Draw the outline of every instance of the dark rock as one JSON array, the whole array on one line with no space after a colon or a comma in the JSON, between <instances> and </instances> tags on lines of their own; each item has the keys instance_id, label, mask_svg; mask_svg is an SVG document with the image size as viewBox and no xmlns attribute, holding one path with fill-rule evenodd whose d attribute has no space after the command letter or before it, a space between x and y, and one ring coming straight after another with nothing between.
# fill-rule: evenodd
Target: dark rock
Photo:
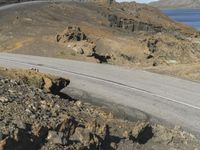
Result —
<instances>
[{"instance_id":1,"label":"dark rock","mask_svg":"<svg viewBox=\"0 0 200 150\"><path fill-rule=\"evenodd\" d=\"M160 26L154 26L153 24L149 24L147 23L134 20L130 19L123 18L116 16L118 15L111 14L109 15L108 16L108 21L110 22L110 26L113 27L121 28L126 30L130 32L134 32L143 31L152 33L156 33L164 31L164 29Z\"/></svg>"},{"instance_id":2,"label":"dark rock","mask_svg":"<svg viewBox=\"0 0 200 150\"><path fill-rule=\"evenodd\" d=\"M79 41L86 40L87 38L84 32L81 31L80 27L76 26L69 26L62 34L58 34L56 37L57 42L63 42L63 43L71 41Z\"/></svg>"},{"instance_id":3,"label":"dark rock","mask_svg":"<svg viewBox=\"0 0 200 150\"><path fill-rule=\"evenodd\" d=\"M148 47L150 52L153 53L155 53L157 51L157 47L158 39L152 39L154 38L150 39L149 39L147 44L147 48Z\"/></svg>"},{"instance_id":4,"label":"dark rock","mask_svg":"<svg viewBox=\"0 0 200 150\"><path fill-rule=\"evenodd\" d=\"M12 146L14 146L14 149L28 149L32 150L36 149L35 145L34 144L29 137L28 132L27 134L26 130L20 129L16 129L13 134L13 137Z\"/></svg>"},{"instance_id":5,"label":"dark rock","mask_svg":"<svg viewBox=\"0 0 200 150\"><path fill-rule=\"evenodd\" d=\"M60 132L64 132L66 136L67 139L69 139L71 135L73 135L77 126L77 122L76 122L74 117L68 117L70 118L66 118L62 123L57 126L56 131Z\"/></svg>"},{"instance_id":6,"label":"dark rock","mask_svg":"<svg viewBox=\"0 0 200 150\"><path fill-rule=\"evenodd\" d=\"M99 63L108 63L108 60L112 58L108 55L101 55L97 53L95 52L97 51L93 51L90 55L87 55L87 57L93 57L98 60Z\"/></svg>"},{"instance_id":7,"label":"dark rock","mask_svg":"<svg viewBox=\"0 0 200 150\"><path fill-rule=\"evenodd\" d=\"M155 60L153 63L154 68L156 66L158 66L158 64Z\"/></svg>"},{"instance_id":8,"label":"dark rock","mask_svg":"<svg viewBox=\"0 0 200 150\"><path fill-rule=\"evenodd\" d=\"M0 141L3 140L3 134L0 130Z\"/></svg>"},{"instance_id":9,"label":"dark rock","mask_svg":"<svg viewBox=\"0 0 200 150\"><path fill-rule=\"evenodd\" d=\"M52 82L52 86L50 87L50 91L54 94L56 95L59 94L60 90L61 90L69 85L70 81L70 80L62 78L59 78L57 79Z\"/></svg>"},{"instance_id":10,"label":"dark rock","mask_svg":"<svg viewBox=\"0 0 200 150\"><path fill-rule=\"evenodd\" d=\"M149 125L148 125L140 131L138 135L137 140L139 144L145 144L146 143L154 136L152 127Z\"/></svg>"}]
</instances>

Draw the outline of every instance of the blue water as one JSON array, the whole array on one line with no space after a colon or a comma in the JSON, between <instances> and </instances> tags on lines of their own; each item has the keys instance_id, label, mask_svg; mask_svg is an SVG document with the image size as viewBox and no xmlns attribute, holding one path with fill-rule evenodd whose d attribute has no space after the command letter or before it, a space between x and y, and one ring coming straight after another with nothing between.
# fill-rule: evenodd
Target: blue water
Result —
<instances>
[{"instance_id":1,"label":"blue water","mask_svg":"<svg viewBox=\"0 0 200 150\"><path fill-rule=\"evenodd\" d=\"M167 10L162 10L163 12L171 18L179 22L181 22L193 27L199 30L200 30L200 9L165 9Z\"/></svg>"}]
</instances>

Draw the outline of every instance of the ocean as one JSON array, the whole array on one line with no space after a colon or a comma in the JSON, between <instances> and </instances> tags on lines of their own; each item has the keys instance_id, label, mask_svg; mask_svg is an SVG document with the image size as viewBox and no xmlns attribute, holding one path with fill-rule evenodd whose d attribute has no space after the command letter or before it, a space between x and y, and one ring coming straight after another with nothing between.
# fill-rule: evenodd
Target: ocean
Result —
<instances>
[{"instance_id":1,"label":"ocean","mask_svg":"<svg viewBox=\"0 0 200 150\"><path fill-rule=\"evenodd\" d=\"M199 30L200 30L200 9L166 9L162 10L162 11L171 18L175 20L176 21L181 22Z\"/></svg>"}]
</instances>

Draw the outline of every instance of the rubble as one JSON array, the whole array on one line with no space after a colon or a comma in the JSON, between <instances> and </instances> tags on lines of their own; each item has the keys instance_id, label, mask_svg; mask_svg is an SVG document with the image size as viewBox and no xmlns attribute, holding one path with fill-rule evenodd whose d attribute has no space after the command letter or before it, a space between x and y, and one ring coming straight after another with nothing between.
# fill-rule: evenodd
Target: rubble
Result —
<instances>
[{"instance_id":1,"label":"rubble","mask_svg":"<svg viewBox=\"0 0 200 150\"><path fill-rule=\"evenodd\" d=\"M39 87L35 84L30 85L28 81L18 78L14 79L5 75L4 71L8 71L11 72L11 70L1 70L0 73L0 123L0 150L5 150L9 149L16 150L27 149L34 150L39 149L43 150L56 149L60 150L64 149L75 150L73 149L104 150L113 150L134 149L138 150L149 149L160 149L161 147L164 149L181 149L185 150L198 148L200 145L199 141L194 137L189 134L180 131L176 129L169 129L159 125L155 125L142 121L132 122L115 118L110 112L106 112L99 107L90 104L75 100L66 99L54 94ZM62 87L66 86L66 82L61 80L56 80L60 78L55 78L51 80L53 84L58 85ZM37 72L38 75L44 75Z\"/></svg>"}]
</instances>

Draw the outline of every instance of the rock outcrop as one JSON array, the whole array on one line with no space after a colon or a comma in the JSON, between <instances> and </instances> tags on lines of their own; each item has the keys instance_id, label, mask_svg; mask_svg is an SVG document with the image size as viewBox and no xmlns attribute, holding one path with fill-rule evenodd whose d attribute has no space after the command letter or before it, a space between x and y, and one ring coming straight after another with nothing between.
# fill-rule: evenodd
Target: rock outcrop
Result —
<instances>
[{"instance_id":1,"label":"rock outcrop","mask_svg":"<svg viewBox=\"0 0 200 150\"><path fill-rule=\"evenodd\" d=\"M68 48L72 48L77 54L87 54L85 55L92 53L95 49L96 45L87 37L85 33L81 31L80 27L76 26L68 26L66 30L64 30L60 35L59 33L56 37L56 40L57 42L66 44Z\"/></svg>"},{"instance_id":2,"label":"rock outcrop","mask_svg":"<svg viewBox=\"0 0 200 150\"><path fill-rule=\"evenodd\" d=\"M111 28L112 27L116 27L124 29L130 32L137 32L141 31L153 33L156 33L164 31L164 28L160 26L155 26L152 24L147 23L133 20L133 19L122 18L117 16L118 15L111 14L113 15L108 15L108 19L110 23Z\"/></svg>"},{"instance_id":3,"label":"rock outcrop","mask_svg":"<svg viewBox=\"0 0 200 150\"><path fill-rule=\"evenodd\" d=\"M62 34L59 34L56 36L57 42L62 42L64 43L72 41L80 41L87 40L87 38L84 32L81 31L80 27L76 26L68 26L66 30L64 30Z\"/></svg>"},{"instance_id":4,"label":"rock outcrop","mask_svg":"<svg viewBox=\"0 0 200 150\"><path fill-rule=\"evenodd\" d=\"M81 31L80 27L76 26L68 26L66 30L64 30L60 35L59 33L56 37L56 40L57 42L67 44L67 47L73 49L76 53L77 54L85 55L87 57L92 57L96 59L98 63L107 63L110 58L110 56L106 54L98 54L96 50L96 46L95 42L92 41L92 39L88 38L85 33Z\"/></svg>"}]
</instances>

